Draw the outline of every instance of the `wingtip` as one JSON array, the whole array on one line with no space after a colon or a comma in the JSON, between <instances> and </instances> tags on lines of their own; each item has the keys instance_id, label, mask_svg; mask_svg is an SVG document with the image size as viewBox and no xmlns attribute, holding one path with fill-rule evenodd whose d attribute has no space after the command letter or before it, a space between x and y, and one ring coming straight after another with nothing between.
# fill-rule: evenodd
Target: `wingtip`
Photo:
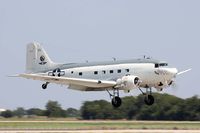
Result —
<instances>
[{"instance_id":1,"label":"wingtip","mask_svg":"<svg viewBox=\"0 0 200 133\"><path fill-rule=\"evenodd\" d=\"M15 74L17 75L7 75L7 77L20 77L20 74Z\"/></svg>"},{"instance_id":2,"label":"wingtip","mask_svg":"<svg viewBox=\"0 0 200 133\"><path fill-rule=\"evenodd\" d=\"M7 75L7 77L24 77L22 76L26 75L26 73L22 73L22 74L11 75Z\"/></svg>"}]
</instances>

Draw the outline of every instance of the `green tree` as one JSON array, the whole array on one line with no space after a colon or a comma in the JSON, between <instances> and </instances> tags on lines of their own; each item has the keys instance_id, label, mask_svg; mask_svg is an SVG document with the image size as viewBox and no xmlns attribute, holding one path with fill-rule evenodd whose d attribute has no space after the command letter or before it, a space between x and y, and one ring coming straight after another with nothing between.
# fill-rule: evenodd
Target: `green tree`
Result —
<instances>
[{"instance_id":1,"label":"green tree","mask_svg":"<svg viewBox=\"0 0 200 133\"><path fill-rule=\"evenodd\" d=\"M33 108L29 109L25 112L27 112L27 115L33 115L40 116L44 116L45 115L45 111L41 109L37 108Z\"/></svg>"},{"instance_id":2,"label":"green tree","mask_svg":"<svg viewBox=\"0 0 200 133\"><path fill-rule=\"evenodd\" d=\"M127 97L122 98L123 102L122 107L121 105L121 110L124 114L124 118L129 119L135 119L135 117L138 112L138 107L136 102L136 98L131 96Z\"/></svg>"},{"instance_id":3,"label":"green tree","mask_svg":"<svg viewBox=\"0 0 200 133\"><path fill-rule=\"evenodd\" d=\"M17 109L13 111L14 115L20 118L24 116L25 114L26 116L26 112L24 108L20 107L17 108Z\"/></svg>"},{"instance_id":4,"label":"green tree","mask_svg":"<svg viewBox=\"0 0 200 133\"><path fill-rule=\"evenodd\" d=\"M184 111L185 115L185 120L200 120L200 98L199 100L198 96L194 96L190 98L188 98L186 99L184 104L184 108L181 109Z\"/></svg>"},{"instance_id":5,"label":"green tree","mask_svg":"<svg viewBox=\"0 0 200 133\"><path fill-rule=\"evenodd\" d=\"M46 116L51 117L66 117L66 114L64 110L62 109L60 104L56 101L48 101L48 103L46 105Z\"/></svg>"},{"instance_id":6,"label":"green tree","mask_svg":"<svg viewBox=\"0 0 200 133\"><path fill-rule=\"evenodd\" d=\"M144 96L140 95L136 97L126 97L122 98L123 103L121 107L117 108L113 108L109 101L108 102L104 100L88 101L84 102L84 103L81 108L81 115L83 119L127 119L148 120L200 120L200 99L196 96L186 99L182 99L172 95L166 94L153 93L153 94L155 98L155 103L151 106L146 105L144 102Z\"/></svg>"},{"instance_id":7,"label":"green tree","mask_svg":"<svg viewBox=\"0 0 200 133\"><path fill-rule=\"evenodd\" d=\"M68 108L66 111L66 116L69 117L79 117L80 115L80 114L79 110L72 108Z\"/></svg>"},{"instance_id":8,"label":"green tree","mask_svg":"<svg viewBox=\"0 0 200 133\"><path fill-rule=\"evenodd\" d=\"M112 105L108 102L104 100L95 100L97 101L89 102L85 102L81 108L81 115L83 119L120 119L124 118L124 112L119 108L117 109L112 107Z\"/></svg>"},{"instance_id":9,"label":"green tree","mask_svg":"<svg viewBox=\"0 0 200 133\"><path fill-rule=\"evenodd\" d=\"M180 114L178 113L180 109L179 104L183 102L183 99L181 99L177 97L171 95L165 94L161 94L155 93L154 95L155 99L155 103L151 106L148 106L143 103L140 109L138 112L136 119L141 120L177 120L181 119Z\"/></svg>"},{"instance_id":10,"label":"green tree","mask_svg":"<svg viewBox=\"0 0 200 133\"><path fill-rule=\"evenodd\" d=\"M2 112L1 111L1 116L7 118L13 117L13 112L11 110L7 110Z\"/></svg>"}]
</instances>

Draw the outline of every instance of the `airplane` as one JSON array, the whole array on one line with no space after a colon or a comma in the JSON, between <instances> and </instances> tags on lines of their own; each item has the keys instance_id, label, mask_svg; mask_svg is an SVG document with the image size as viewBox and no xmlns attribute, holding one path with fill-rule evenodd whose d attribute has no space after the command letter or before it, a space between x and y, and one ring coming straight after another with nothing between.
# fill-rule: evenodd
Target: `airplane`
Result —
<instances>
[{"instance_id":1,"label":"airplane","mask_svg":"<svg viewBox=\"0 0 200 133\"><path fill-rule=\"evenodd\" d=\"M55 63L51 60L46 52L40 44L36 42L27 44L26 59L26 72L17 76L29 79L38 80L45 82L42 86L43 89L46 89L49 84L52 83L64 85L69 86L67 88L82 91L107 91L111 99L112 106L116 108L121 107L122 101L119 95L119 90L123 90L125 93L129 93L132 89L139 89L144 96L144 100L145 104L149 105L153 105L154 101L154 98L152 94L152 88L154 88L158 91L161 91L166 88L172 86L175 82L176 76L192 70L188 69L180 72L175 68L169 68L167 62L144 57L144 58L125 60L118 60L99 62L73 63Z\"/></svg>"}]
</instances>

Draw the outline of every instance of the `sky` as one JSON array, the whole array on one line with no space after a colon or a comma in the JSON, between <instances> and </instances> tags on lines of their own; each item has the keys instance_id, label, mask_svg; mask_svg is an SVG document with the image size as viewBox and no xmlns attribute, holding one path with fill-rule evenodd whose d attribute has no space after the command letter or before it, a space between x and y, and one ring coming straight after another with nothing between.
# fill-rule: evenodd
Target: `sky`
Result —
<instances>
[{"instance_id":1,"label":"sky","mask_svg":"<svg viewBox=\"0 0 200 133\"><path fill-rule=\"evenodd\" d=\"M177 77L176 81L177 85L177 89L171 88L165 89L163 93L172 94L182 98L186 98L200 94L199 81L200 77L199 68L200 64L199 60L200 54L200 1L196 0L130 0L19 0L15 1L11 0L0 0L0 58L1 62L0 75L0 108L10 109L14 109L18 107L31 108L45 108L45 104L50 100L58 101L64 109L71 107L79 109L84 101L98 100L102 99L110 101L110 98L107 92L86 92L71 90L64 86L50 84L46 90L41 89L42 82L20 78L11 78L6 76L25 72L26 45L33 41L41 43L53 61L61 63L81 62L90 61L109 61L114 57L118 60L125 59L140 58L144 55L168 62L170 67L176 67L181 71L192 67L192 71ZM137 89L128 94L124 94L124 92L120 92L120 97L129 96L136 96L140 93Z\"/></svg>"}]
</instances>

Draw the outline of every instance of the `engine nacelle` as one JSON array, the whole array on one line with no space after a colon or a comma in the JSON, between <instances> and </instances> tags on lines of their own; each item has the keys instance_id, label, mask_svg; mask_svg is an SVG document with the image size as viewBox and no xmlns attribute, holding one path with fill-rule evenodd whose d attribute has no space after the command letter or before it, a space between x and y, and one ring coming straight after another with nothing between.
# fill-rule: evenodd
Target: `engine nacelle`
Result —
<instances>
[{"instance_id":1,"label":"engine nacelle","mask_svg":"<svg viewBox=\"0 0 200 133\"><path fill-rule=\"evenodd\" d=\"M141 81L137 76L127 75L129 76L124 76L121 78L117 80L117 87L125 90L129 90L133 89L138 88Z\"/></svg>"}]
</instances>

